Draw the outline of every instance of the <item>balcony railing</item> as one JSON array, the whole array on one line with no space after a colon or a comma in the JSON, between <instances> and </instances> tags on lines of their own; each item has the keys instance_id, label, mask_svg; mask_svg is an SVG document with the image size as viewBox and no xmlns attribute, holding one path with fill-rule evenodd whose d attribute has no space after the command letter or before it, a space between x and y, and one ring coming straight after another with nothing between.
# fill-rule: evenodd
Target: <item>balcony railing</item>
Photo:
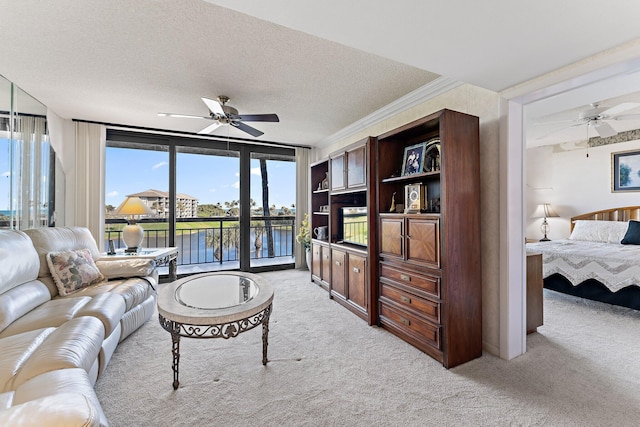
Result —
<instances>
[{"instance_id":1,"label":"balcony railing","mask_svg":"<svg viewBox=\"0 0 640 427\"><path fill-rule=\"evenodd\" d=\"M237 262L240 258L240 222L238 217L228 217L193 218L181 218L177 220L175 239L175 246L179 247L178 265L190 265L232 262ZM285 216L261 217L253 216L250 225L251 244L250 259L282 258L284 264L292 261L295 245L295 216ZM168 220L161 218L138 219L137 223L144 229L143 247L169 247ZM117 249L124 246L121 234L126 221L122 219L107 219L105 230L105 247L111 239Z\"/></svg>"}]
</instances>

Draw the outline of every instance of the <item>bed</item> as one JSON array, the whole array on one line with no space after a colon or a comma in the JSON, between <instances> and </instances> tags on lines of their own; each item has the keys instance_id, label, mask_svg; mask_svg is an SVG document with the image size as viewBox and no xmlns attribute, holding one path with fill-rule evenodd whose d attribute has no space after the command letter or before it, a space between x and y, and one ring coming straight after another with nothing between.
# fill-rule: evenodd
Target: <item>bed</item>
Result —
<instances>
[{"instance_id":1,"label":"bed","mask_svg":"<svg viewBox=\"0 0 640 427\"><path fill-rule=\"evenodd\" d=\"M526 244L527 253L541 253L543 257L543 269L544 287L556 291L588 299L640 310L640 206L633 206L598 211L576 216L571 218L571 236L567 239L530 243Z\"/></svg>"}]
</instances>

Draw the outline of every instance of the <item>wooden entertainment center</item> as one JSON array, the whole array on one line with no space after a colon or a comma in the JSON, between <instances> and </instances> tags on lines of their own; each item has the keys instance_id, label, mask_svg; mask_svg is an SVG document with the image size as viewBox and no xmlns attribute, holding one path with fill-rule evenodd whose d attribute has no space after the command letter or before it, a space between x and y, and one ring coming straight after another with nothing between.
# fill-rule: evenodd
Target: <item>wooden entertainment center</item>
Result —
<instances>
[{"instance_id":1,"label":"wooden entertainment center","mask_svg":"<svg viewBox=\"0 0 640 427\"><path fill-rule=\"evenodd\" d=\"M327 227L326 239L312 239L311 279L327 290L331 297L373 325L379 325L418 348L450 368L482 355L482 301L480 247L480 218L479 121L477 117L445 109L378 136L368 138L329 155L328 159L311 164L311 227ZM353 240L346 218L351 206L367 212L366 223L360 225L358 238Z\"/></svg>"}]
</instances>

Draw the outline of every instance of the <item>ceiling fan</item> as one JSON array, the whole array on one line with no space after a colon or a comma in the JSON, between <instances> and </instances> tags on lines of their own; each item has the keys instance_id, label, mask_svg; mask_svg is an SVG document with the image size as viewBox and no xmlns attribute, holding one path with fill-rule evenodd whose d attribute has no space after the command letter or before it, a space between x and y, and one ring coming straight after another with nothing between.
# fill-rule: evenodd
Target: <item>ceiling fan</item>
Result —
<instances>
[{"instance_id":1,"label":"ceiling fan","mask_svg":"<svg viewBox=\"0 0 640 427\"><path fill-rule=\"evenodd\" d=\"M236 108L226 105L230 98L221 94L216 100L205 98L201 98L209 110L209 116L200 116L183 114L165 113L158 113L158 116L166 117L193 118L213 120L212 124L199 131L198 134L209 134L222 125L229 125L239 129L257 138L265 133L248 125L243 121L268 122L279 122L279 117L275 114L239 114Z\"/></svg>"},{"instance_id":2,"label":"ceiling fan","mask_svg":"<svg viewBox=\"0 0 640 427\"><path fill-rule=\"evenodd\" d=\"M624 112L635 108L640 107L640 103L626 102L612 107L602 107L597 104L590 104L591 108L580 113L576 119L563 120L557 121L543 121L535 123L538 125L545 125L553 123L573 123L556 130L549 134L540 137L539 139L552 135L552 134L568 128L587 125L594 128L600 137L604 138L613 136L619 133L608 123L612 121L633 120L640 120L640 114L632 114L620 115Z\"/></svg>"}]
</instances>

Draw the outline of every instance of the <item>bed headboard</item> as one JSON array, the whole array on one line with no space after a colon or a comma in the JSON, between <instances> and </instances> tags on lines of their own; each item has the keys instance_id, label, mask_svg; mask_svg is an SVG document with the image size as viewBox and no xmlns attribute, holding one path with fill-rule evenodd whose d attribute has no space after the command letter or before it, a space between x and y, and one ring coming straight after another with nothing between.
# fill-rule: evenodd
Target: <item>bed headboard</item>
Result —
<instances>
[{"instance_id":1,"label":"bed headboard","mask_svg":"<svg viewBox=\"0 0 640 427\"><path fill-rule=\"evenodd\" d=\"M574 222L577 220L589 220L612 221L619 221L640 220L640 206L631 206L629 207L624 207L601 210L579 215L572 217L570 227L572 232L574 227Z\"/></svg>"}]
</instances>

